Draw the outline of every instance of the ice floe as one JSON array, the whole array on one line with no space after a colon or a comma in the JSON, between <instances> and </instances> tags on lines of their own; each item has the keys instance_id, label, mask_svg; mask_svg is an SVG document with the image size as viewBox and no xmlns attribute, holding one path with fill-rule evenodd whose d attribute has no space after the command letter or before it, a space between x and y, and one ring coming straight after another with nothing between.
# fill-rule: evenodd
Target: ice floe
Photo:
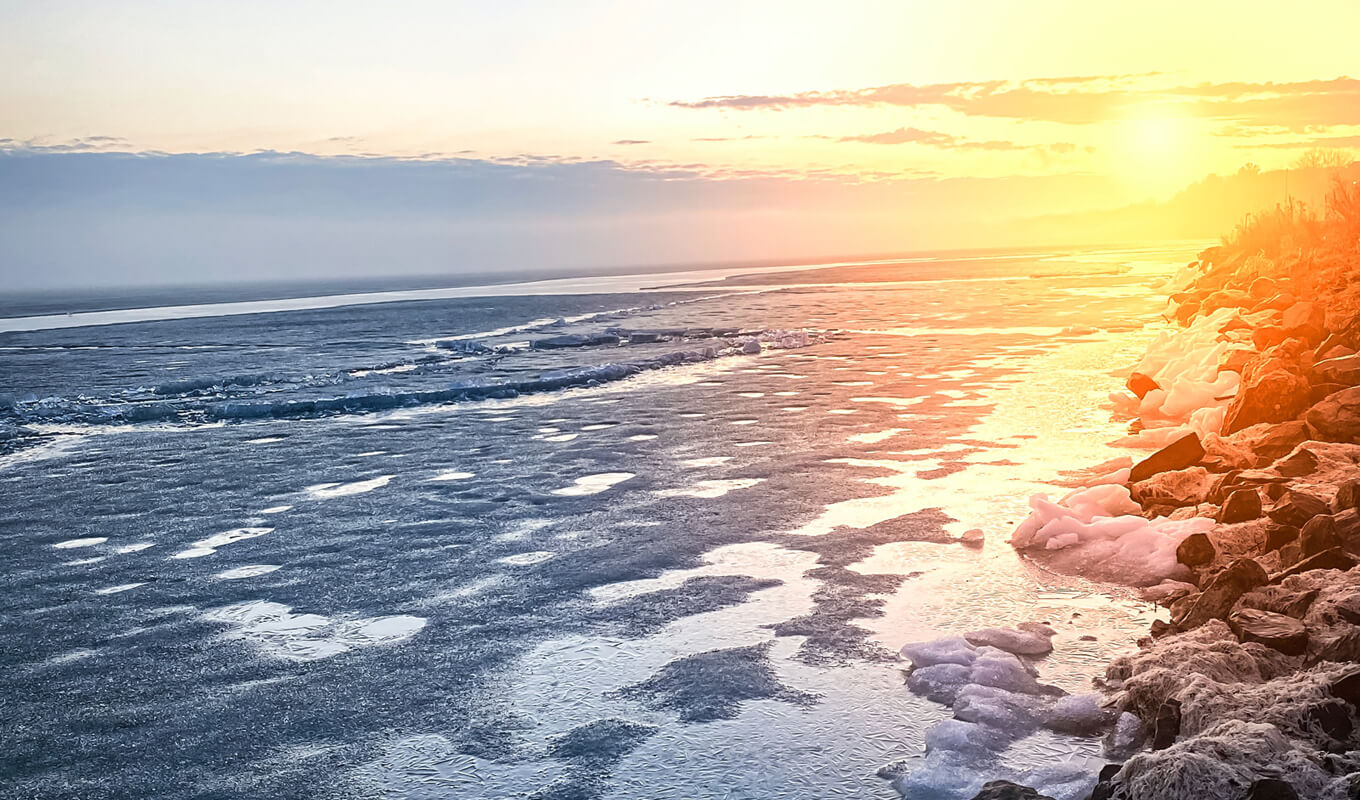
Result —
<instances>
[{"instance_id":1,"label":"ice floe","mask_svg":"<svg viewBox=\"0 0 1360 800\"><path fill-rule=\"evenodd\" d=\"M314 498L324 499L365 493L386 486L395 475L384 475L367 480L344 483L324 483L305 487L305 491Z\"/></svg>"},{"instance_id":2,"label":"ice floe","mask_svg":"<svg viewBox=\"0 0 1360 800\"><path fill-rule=\"evenodd\" d=\"M553 494L565 496L580 496L596 494L607 490L617 484L635 477L635 473L623 472L612 472L589 475L575 479L572 485L552 490Z\"/></svg>"},{"instance_id":3,"label":"ice floe","mask_svg":"<svg viewBox=\"0 0 1360 800\"><path fill-rule=\"evenodd\" d=\"M744 479L708 480L697 481L691 486L674 489L662 490L657 494L667 497L687 497L708 499L720 497L732 491L753 487L761 483L764 479L756 478Z\"/></svg>"},{"instance_id":4,"label":"ice floe","mask_svg":"<svg viewBox=\"0 0 1360 800\"><path fill-rule=\"evenodd\" d=\"M96 590L96 594L107 595L125 592L136 588L145 585L145 582L135 582L126 584L112 586Z\"/></svg>"},{"instance_id":5,"label":"ice floe","mask_svg":"<svg viewBox=\"0 0 1360 800\"><path fill-rule=\"evenodd\" d=\"M273 572L279 569L280 565L257 564L259 565L249 565L225 570L216 574L214 577L225 580L240 579L255 577Z\"/></svg>"},{"instance_id":6,"label":"ice floe","mask_svg":"<svg viewBox=\"0 0 1360 800\"><path fill-rule=\"evenodd\" d=\"M108 541L107 537L88 537L68 540L56 543L50 546L56 549L70 549L87 547L101 544Z\"/></svg>"},{"instance_id":7,"label":"ice floe","mask_svg":"<svg viewBox=\"0 0 1360 800\"><path fill-rule=\"evenodd\" d=\"M294 614L290 606L268 601L253 601L214 609L204 614L205 619L229 624L228 637L247 641L268 655L299 661L310 661L337 655L359 647L395 644L410 638L425 627L427 621L419 616L399 615L340 620L317 614Z\"/></svg>"},{"instance_id":8,"label":"ice floe","mask_svg":"<svg viewBox=\"0 0 1360 800\"><path fill-rule=\"evenodd\" d=\"M438 482L457 481L469 479L475 477L475 474L470 472L453 470L448 470L439 473L427 480L433 482Z\"/></svg>"},{"instance_id":9,"label":"ice floe","mask_svg":"<svg viewBox=\"0 0 1360 800\"><path fill-rule=\"evenodd\" d=\"M192 543L190 548L174 554L171 558L178 559L189 559L212 555L219 548L235 542L264 535L274 531L273 527L243 527L219 533L201 540Z\"/></svg>"}]
</instances>

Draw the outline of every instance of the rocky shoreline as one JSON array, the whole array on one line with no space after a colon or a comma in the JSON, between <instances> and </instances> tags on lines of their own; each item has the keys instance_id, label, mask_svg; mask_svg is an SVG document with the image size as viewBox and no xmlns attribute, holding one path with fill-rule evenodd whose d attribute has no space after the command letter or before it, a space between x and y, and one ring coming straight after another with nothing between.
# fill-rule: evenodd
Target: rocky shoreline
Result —
<instances>
[{"instance_id":1,"label":"rocky shoreline","mask_svg":"<svg viewBox=\"0 0 1360 800\"><path fill-rule=\"evenodd\" d=\"M1061 800L1339 800L1360 797L1360 354L1360 316L1348 301L1351 276L1359 271L1354 219L1331 219L1330 237L1299 243L1288 225L1268 231L1274 248L1260 248L1260 229L1284 216L1280 210L1240 229L1233 242L1208 249L1173 278L1167 320L1173 327L1157 337L1112 404L1132 420L1127 445L1156 450L1142 460L1122 459L1093 469L1099 476L1057 502L1037 495L1011 543L1051 568L1140 587L1141 596L1168 609L1131 653L1113 661L1091 695L1047 696L1036 663L1050 648L1042 626L1029 625L904 646L909 690L954 707L954 719L938 726L921 773L898 778L898 788L908 799L947 787L947 776L979 752L999 753L1012 741L1042 728L1091 736L1104 731L1107 765L1096 778L1042 769L985 784L974 800L1057 797ZM955 784L955 796L968 797L976 785ZM1008 733L995 743L987 738L998 729Z\"/></svg>"}]
</instances>

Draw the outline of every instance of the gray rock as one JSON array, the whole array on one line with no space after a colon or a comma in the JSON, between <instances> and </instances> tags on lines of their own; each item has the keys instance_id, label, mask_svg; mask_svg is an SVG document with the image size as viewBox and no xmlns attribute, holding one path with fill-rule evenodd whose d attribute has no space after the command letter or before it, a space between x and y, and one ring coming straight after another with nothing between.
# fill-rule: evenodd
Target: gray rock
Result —
<instances>
[{"instance_id":1,"label":"gray rock","mask_svg":"<svg viewBox=\"0 0 1360 800\"><path fill-rule=\"evenodd\" d=\"M1253 782L1244 800L1300 800L1299 796L1290 784L1282 779L1272 778L1262 778Z\"/></svg>"},{"instance_id":2,"label":"gray rock","mask_svg":"<svg viewBox=\"0 0 1360 800\"><path fill-rule=\"evenodd\" d=\"M1347 481L1339 485L1331 506L1332 512L1340 512L1352 509L1360 509L1360 481Z\"/></svg>"},{"instance_id":3,"label":"gray rock","mask_svg":"<svg viewBox=\"0 0 1360 800\"><path fill-rule=\"evenodd\" d=\"M1003 780L997 780L986 783L978 794L974 796L973 800L1054 800L1050 797L1038 794L1036 790Z\"/></svg>"},{"instance_id":4,"label":"gray rock","mask_svg":"<svg viewBox=\"0 0 1360 800\"><path fill-rule=\"evenodd\" d=\"M1328 505L1314 496L1287 489L1267 513L1271 520L1284 525L1290 525L1301 528L1314 517L1329 512Z\"/></svg>"},{"instance_id":5,"label":"gray rock","mask_svg":"<svg viewBox=\"0 0 1360 800\"><path fill-rule=\"evenodd\" d=\"M1181 702L1173 698L1164 701L1158 709L1153 725L1152 750L1161 750L1171 746L1179 735L1181 724Z\"/></svg>"},{"instance_id":6,"label":"gray rock","mask_svg":"<svg viewBox=\"0 0 1360 800\"><path fill-rule=\"evenodd\" d=\"M1327 359L1317 362L1314 366L1314 373L1327 382L1354 386L1360 383L1360 355L1347 355L1340 357Z\"/></svg>"},{"instance_id":7,"label":"gray rock","mask_svg":"<svg viewBox=\"0 0 1360 800\"><path fill-rule=\"evenodd\" d=\"M1307 410L1304 417L1313 438L1325 441L1360 443L1360 385L1334 393L1320 401Z\"/></svg>"},{"instance_id":8,"label":"gray rock","mask_svg":"<svg viewBox=\"0 0 1360 800\"><path fill-rule=\"evenodd\" d=\"M1184 630L1198 627L1211 619L1221 619L1227 616L1239 599L1246 593L1269 582L1269 577L1258 563L1251 559L1239 559L1215 576L1189 606L1181 617L1174 620L1178 627ZM1176 607L1187 601L1178 601Z\"/></svg>"},{"instance_id":9,"label":"gray rock","mask_svg":"<svg viewBox=\"0 0 1360 800\"><path fill-rule=\"evenodd\" d=\"M1198 436L1194 433L1190 433L1158 451L1134 466L1130 474L1130 483L1138 483L1163 472L1185 469L1198 463L1205 453Z\"/></svg>"},{"instance_id":10,"label":"gray rock","mask_svg":"<svg viewBox=\"0 0 1360 800\"><path fill-rule=\"evenodd\" d=\"M1206 533L1193 533L1185 538L1177 547L1177 559L1179 563L1192 568L1201 566L1210 563L1216 555L1216 550Z\"/></svg>"},{"instance_id":11,"label":"gray rock","mask_svg":"<svg viewBox=\"0 0 1360 800\"><path fill-rule=\"evenodd\" d=\"M1217 522L1227 524L1250 521L1259 518L1262 513L1262 505L1259 493L1253 489L1239 489L1231 492L1224 502L1216 518Z\"/></svg>"},{"instance_id":12,"label":"gray rock","mask_svg":"<svg viewBox=\"0 0 1360 800\"><path fill-rule=\"evenodd\" d=\"M1278 583L1291 576L1319 569L1332 569L1346 571L1357 565L1355 558L1338 548L1333 548L1303 559L1294 565L1271 577L1270 583Z\"/></svg>"},{"instance_id":13,"label":"gray rock","mask_svg":"<svg viewBox=\"0 0 1360 800\"><path fill-rule=\"evenodd\" d=\"M1127 388L1140 399L1144 398L1149 392L1161 388L1157 381L1148 375L1138 372L1133 372L1129 377L1126 383Z\"/></svg>"},{"instance_id":14,"label":"gray rock","mask_svg":"<svg viewBox=\"0 0 1360 800\"><path fill-rule=\"evenodd\" d=\"M1334 518L1325 514L1321 514L1314 517L1301 527L1299 539L1302 556L1307 557L1315 555L1325 550L1339 547L1342 544Z\"/></svg>"},{"instance_id":15,"label":"gray rock","mask_svg":"<svg viewBox=\"0 0 1360 800\"><path fill-rule=\"evenodd\" d=\"M1241 642L1255 642L1269 647L1287 655L1302 655L1307 648L1309 637L1308 631L1301 621L1292 617L1258 609L1248 608L1241 608L1229 615L1227 622L1230 628Z\"/></svg>"},{"instance_id":16,"label":"gray rock","mask_svg":"<svg viewBox=\"0 0 1360 800\"><path fill-rule=\"evenodd\" d=\"M1307 408L1309 383L1302 376L1281 367L1264 374L1254 377L1242 385L1229 407L1223 429L1226 434L1231 434L1256 424L1264 422L1278 423L1293 419Z\"/></svg>"}]
</instances>

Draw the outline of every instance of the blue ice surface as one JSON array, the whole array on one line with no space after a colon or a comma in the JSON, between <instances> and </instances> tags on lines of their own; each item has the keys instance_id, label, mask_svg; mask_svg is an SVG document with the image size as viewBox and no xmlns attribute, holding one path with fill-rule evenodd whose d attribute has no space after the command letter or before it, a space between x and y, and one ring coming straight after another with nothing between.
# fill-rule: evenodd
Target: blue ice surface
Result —
<instances>
[{"instance_id":1,"label":"blue ice surface","mask_svg":"<svg viewBox=\"0 0 1360 800\"><path fill-rule=\"evenodd\" d=\"M706 299L693 293L468 299L0 334L0 561L0 696L1 772L16 796L69 797L658 797L897 796L877 768L921 756L925 730L945 712L906 689L877 628L900 623L890 602L934 569L974 569L978 555L950 543L942 510L907 508L899 518L810 538L789 535L833 503L876 495L875 470L834 464L836 458L922 458L943 451L941 479L977 460L1014 456L1015 445L969 438L989 409L974 394L1021 375L1024 358L1057 345L1034 334L882 335L874 329L957 325L956 316L979 315L990 329L1044 323L1074 308L1019 285L982 297L937 287L898 291L779 291ZM908 540L938 549L939 556L889 575L851 569L884 545ZM746 355L727 346L774 330L810 330L827 336L814 346ZM761 483L714 497L665 492L729 478ZM1108 319L1120 304L1094 295L1078 305L1084 320ZM987 610L972 602L952 615L974 628L1009 620L973 619ZM534 348L537 338L583 335L582 346ZM908 411L855 397L921 398ZM853 433L901 430L881 443L851 443ZM598 494L561 491L604 473ZM715 553L735 553L732 567L705 567ZM979 362L1006 346L1016 363ZM1033 592L1032 578L1006 576Z\"/></svg>"}]
</instances>

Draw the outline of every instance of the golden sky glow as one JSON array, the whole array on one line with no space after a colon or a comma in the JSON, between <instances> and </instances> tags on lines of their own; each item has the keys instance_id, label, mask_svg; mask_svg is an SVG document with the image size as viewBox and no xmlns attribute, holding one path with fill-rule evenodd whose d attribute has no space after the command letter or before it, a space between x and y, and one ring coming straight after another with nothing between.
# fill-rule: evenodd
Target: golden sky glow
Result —
<instances>
[{"instance_id":1,"label":"golden sky glow","mask_svg":"<svg viewBox=\"0 0 1360 800\"><path fill-rule=\"evenodd\" d=\"M186 151L296 150L324 154L445 155L607 158L638 165L694 165L715 173L828 171L861 175L987 176L1076 172L1113 175L1139 190L1166 190L1209 171L1230 171L1246 161L1283 165L1315 138L1347 144L1360 134L1360 92L1354 85L1274 93L1265 85L1328 81L1358 70L1353 33L1360 28L1360 3L1271 4L1156 2L1109 4L1083 2L643 3L181 3L3 2L7 46L0 50L0 137L30 143ZM874 87L934 87L960 84L950 103L853 100ZM737 98L800 98L796 104L740 106ZM1091 77L1065 84L1026 81Z\"/></svg>"}]
</instances>

